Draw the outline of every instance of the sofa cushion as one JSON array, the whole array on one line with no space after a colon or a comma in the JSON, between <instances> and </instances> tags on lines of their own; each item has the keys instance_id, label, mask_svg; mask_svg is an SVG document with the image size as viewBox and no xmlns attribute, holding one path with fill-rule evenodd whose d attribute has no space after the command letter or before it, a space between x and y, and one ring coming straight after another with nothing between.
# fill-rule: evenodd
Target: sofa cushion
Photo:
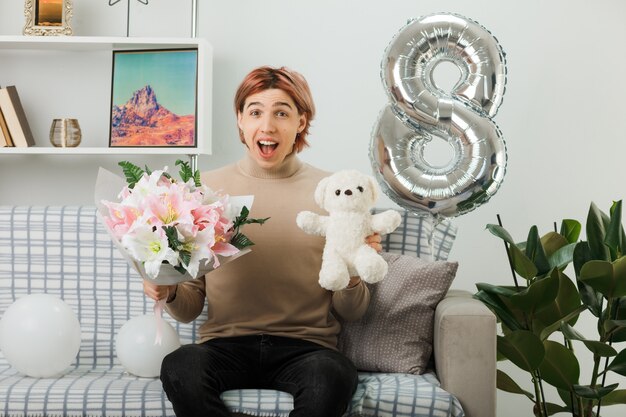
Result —
<instances>
[{"instance_id":1,"label":"sofa cushion","mask_svg":"<svg viewBox=\"0 0 626 417\"><path fill-rule=\"evenodd\" d=\"M463 417L464 413L457 399L442 389L435 375L431 373L420 375L366 373L362 371L359 375L359 382L352 399L344 416L411 417ZM293 406L293 400L291 395L283 392L264 390L233 390L222 393L222 398L232 412L269 417L287 417Z\"/></svg>"},{"instance_id":2,"label":"sofa cushion","mask_svg":"<svg viewBox=\"0 0 626 417\"><path fill-rule=\"evenodd\" d=\"M417 257L427 260L435 261L440 260L447 260L453 245L457 232L457 227L448 219L437 221L431 216L418 215L405 210L397 210L401 215L402 221L399 227L390 234L383 236L382 245L385 252L411 255ZM375 214L387 210L377 208L371 211Z\"/></svg>"},{"instance_id":3,"label":"sofa cushion","mask_svg":"<svg viewBox=\"0 0 626 417\"><path fill-rule=\"evenodd\" d=\"M161 382L155 378L140 378L127 374L121 366L103 367L75 366L69 374L59 379L49 378L38 379L25 377L19 374L0 357L0 416L41 417L75 417L146 417L175 416L172 407L162 389ZM439 382L433 374L415 375L360 373L358 386L345 416L412 417L432 417L439 416L462 417L463 413L459 400L439 387ZM234 390L223 393L222 398L231 412L262 416L287 417L294 404L291 395L276 391L251 389L247 390Z\"/></svg>"},{"instance_id":4,"label":"sofa cushion","mask_svg":"<svg viewBox=\"0 0 626 417\"><path fill-rule=\"evenodd\" d=\"M367 312L360 320L352 322L344 322L337 346L347 357L351 359L359 370L382 372L397 372L419 374L426 371L432 352L434 314L436 307L448 290L457 271L458 263L443 261L430 262L412 256L382 253L389 266L389 270L384 280L375 284L367 284L370 290L371 298Z\"/></svg>"},{"instance_id":5,"label":"sofa cushion","mask_svg":"<svg viewBox=\"0 0 626 417\"><path fill-rule=\"evenodd\" d=\"M130 375L119 365L93 367L88 365L77 365L61 378L31 378L21 375L7 364L4 358L0 356L0 405L0 416L9 417L70 417L161 416L174 416L171 405L163 393L161 382L155 378L140 378Z\"/></svg>"}]
</instances>

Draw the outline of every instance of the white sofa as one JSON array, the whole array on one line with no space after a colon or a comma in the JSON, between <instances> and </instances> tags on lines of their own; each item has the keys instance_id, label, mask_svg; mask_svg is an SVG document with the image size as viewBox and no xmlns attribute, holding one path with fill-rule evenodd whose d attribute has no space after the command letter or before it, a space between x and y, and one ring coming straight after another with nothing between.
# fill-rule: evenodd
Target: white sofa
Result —
<instances>
[{"instance_id":1,"label":"white sofa","mask_svg":"<svg viewBox=\"0 0 626 417\"><path fill-rule=\"evenodd\" d=\"M67 373L58 378L35 379L20 374L12 368L0 353L0 417L53 416L173 416L171 405L163 393L160 381L155 378L138 378L127 373L116 358L114 338L117 331L129 318L152 311L153 303L143 295L141 281L113 246L95 215L95 208L90 206L47 207L43 206L0 206L0 316L21 295L44 292L60 296L75 310L81 323L81 350ZM495 417L496 324L494 315L467 292L451 291L437 306L434 323L434 371L420 375L360 372L358 388L345 416L412 416ZM290 395L275 391L239 390L224 393L224 399L235 415L287 416L292 402ZM395 238L384 241L389 251L419 254L427 248L420 246L418 219L405 214L405 223ZM175 326L183 343L190 343L195 339L197 323L180 324L166 318ZM449 244L444 233L435 243L439 246Z\"/></svg>"}]
</instances>

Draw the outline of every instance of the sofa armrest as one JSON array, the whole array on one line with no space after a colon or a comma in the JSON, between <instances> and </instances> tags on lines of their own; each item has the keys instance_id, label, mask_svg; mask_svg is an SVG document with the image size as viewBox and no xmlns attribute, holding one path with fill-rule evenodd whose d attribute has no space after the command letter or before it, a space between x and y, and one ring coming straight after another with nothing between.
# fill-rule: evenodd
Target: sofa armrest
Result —
<instances>
[{"instance_id":1,"label":"sofa armrest","mask_svg":"<svg viewBox=\"0 0 626 417\"><path fill-rule=\"evenodd\" d=\"M494 314L479 301L474 299L469 291L450 290L446 296L438 305L435 312L434 333L434 354L436 371L443 388L457 397L464 409L467 417L496 417L496 319Z\"/></svg>"}]
</instances>

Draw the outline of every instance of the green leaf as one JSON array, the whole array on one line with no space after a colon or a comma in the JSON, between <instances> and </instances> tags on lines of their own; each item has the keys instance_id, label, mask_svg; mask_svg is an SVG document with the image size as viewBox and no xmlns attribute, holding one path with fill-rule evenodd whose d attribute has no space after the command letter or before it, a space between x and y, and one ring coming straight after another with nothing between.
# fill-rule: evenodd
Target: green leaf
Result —
<instances>
[{"instance_id":1,"label":"green leaf","mask_svg":"<svg viewBox=\"0 0 626 417\"><path fill-rule=\"evenodd\" d=\"M599 341L589 340L587 339L581 334L572 327L566 323L562 323L561 330L565 337L569 340L575 340L583 342L588 349L595 355L603 357L611 357L617 355L617 351L611 346L605 343Z\"/></svg>"},{"instance_id":2,"label":"green leaf","mask_svg":"<svg viewBox=\"0 0 626 417\"><path fill-rule=\"evenodd\" d=\"M140 180L145 172L139 167L135 165L128 161L122 161L117 164L121 166L129 188L134 188L135 184Z\"/></svg>"},{"instance_id":3,"label":"green leaf","mask_svg":"<svg viewBox=\"0 0 626 417\"><path fill-rule=\"evenodd\" d=\"M254 243L246 236L239 232L240 227L247 224L264 224L270 218L248 218L249 214L249 209L245 206L243 206L240 212L239 216L236 217L233 223L234 234L230 242L231 244L239 249L254 245Z\"/></svg>"},{"instance_id":4,"label":"green leaf","mask_svg":"<svg viewBox=\"0 0 626 417\"><path fill-rule=\"evenodd\" d=\"M602 406L606 406L626 404L626 389L619 390L615 390L611 392L602 398Z\"/></svg>"},{"instance_id":5,"label":"green leaf","mask_svg":"<svg viewBox=\"0 0 626 417\"><path fill-rule=\"evenodd\" d=\"M536 370L543 361L545 353L544 346L536 335L529 331L523 330L516 330L504 336L497 336L497 350L513 363L522 369L530 372Z\"/></svg>"},{"instance_id":6,"label":"green leaf","mask_svg":"<svg viewBox=\"0 0 626 417\"><path fill-rule=\"evenodd\" d=\"M603 295L596 291L590 286L579 280L577 281L578 289L579 293L584 304L595 317L600 317L602 308Z\"/></svg>"},{"instance_id":7,"label":"green leaf","mask_svg":"<svg viewBox=\"0 0 626 417\"><path fill-rule=\"evenodd\" d=\"M242 225L246 221L249 214L249 209L245 206L243 206L240 212L239 216L237 216L234 222L234 227L236 228Z\"/></svg>"},{"instance_id":8,"label":"green leaf","mask_svg":"<svg viewBox=\"0 0 626 417\"><path fill-rule=\"evenodd\" d=\"M519 323L521 322L498 295L489 293L482 290L474 294L474 298L478 299L490 309L507 328L514 330L519 330L525 328Z\"/></svg>"},{"instance_id":9,"label":"green leaf","mask_svg":"<svg viewBox=\"0 0 626 417\"><path fill-rule=\"evenodd\" d=\"M477 283L476 286L478 290L486 292L490 294L495 294L504 296L508 298L517 293L517 292L513 287L509 286L499 286L487 283Z\"/></svg>"},{"instance_id":10,"label":"green leaf","mask_svg":"<svg viewBox=\"0 0 626 417\"><path fill-rule=\"evenodd\" d=\"M190 252L182 249L183 243L179 241L178 236L178 232L174 226L162 226L168 239L168 246L172 249L179 251L178 256L182 263L178 265L172 267L180 273L184 274L187 272L184 266L189 264L191 256Z\"/></svg>"},{"instance_id":11,"label":"green leaf","mask_svg":"<svg viewBox=\"0 0 626 417\"><path fill-rule=\"evenodd\" d=\"M238 228L246 224L263 224L270 219L269 217L265 218L254 218L250 219L248 218L249 214L249 209L244 205L241 210L240 215L236 217L233 226L236 231Z\"/></svg>"},{"instance_id":12,"label":"green leaf","mask_svg":"<svg viewBox=\"0 0 626 417\"><path fill-rule=\"evenodd\" d=\"M497 237L498 237L511 245L515 245L515 243L513 239L506 229L505 229L501 226L493 224L487 224L486 229L491 233Z\"/></svg>"},{"instance_id":13,"label":"green leaf","mask_svg":"<svg viewBox=\"0 0 626 417\"><path fill-rule=\"evenodd\" d=\"M539 311L535 313L535 318L547 326L565 319L569 315L579 309L581 302L579 294L576 287L570 278L565 274L557 270L553 270L553 274L558 276L559 287L557 296L552 303ZM577 321L578 313L567 319L567 322L572 325Z\"/></svg>"},{"instance_id":14,"label":"green leaf","mask_svg":"<svg viewBox=\"0 0 626 417\"><path fill-rule=\"evenodd\" d=\"M626 377L626 349L624 349L613 359L607 368L609 370L619 374Z\"/></svg>"},{"instance_id":15,"label":"green leaf","mask_svg":"<svg viewBox=\"0 0 626 417\"><path fill-rule=\"evenodd\" d=\"M609 297L613 290L614 283L613 280L613 267L611 263L607 261L595 260L591 260L583 265L580 272L580 280L605 296Z\"/></svg>"},{"instance_id":16,"label":"green leaf","mask_svg":"<svg viewBox=\"0 0 626 417\"><path fill-rule=\"evenodd\" d=\"M617 316L614 317L616 322L622 323L620 322L626 322L626 297L622 297L618 302L618 306L615 310L617 311ZM616 343L621 342L626 342L626 327L622 327L612 332L611 336L612 338L611 340ZM609 319L607 322L611 322Z\"/></svg>"},{"instance_id":17,"label":"green leaf","mask_svg":"<svg viewBox=\"0 0 626 417\"><path fill-rule=\"evenodd\" d=\"M186 183L188 180L192 179L196 187L200 187L202 185L200 177L200 173L199 170L192 171L192 170L188 162L178 159L175 164L175 165L180 167L179 175L182 181L182 182Z\"/></svg>"},{"instance_id":18,"label":"green leaf","mask_svg":"<svg viewBox=\"0 0 626 417\"><path fill-rule=\"evenodd\" d=\"M508 249L511 256L511 261L512 261L514 270L522 277L529 280L537 276L538 270L533 261L526 256L516 245L510 245Z\"/></svg>"},{"instance_id":19,"label":"green leaf","mask_svg":"<svg viewBox=\"0 0 626 417\"><path fill-rule=\"evenodd\" d=\"M185 266L188 266L191 259L191 254L189 251L185 250L180 250L178 254L181 261Z\"/></svg>"},{"instance_id":20,"label":"green leaf","mask_svg":"<svg viewBox=\"0 0 626 417\"><path fill-rule=\"evenodd\" d=\"M571 389L572 385L577 383L580 373L580 369L578 361L575 355L568 349L559 343L549 340L544 341L545 354L544 359L539 367L543 380L553 386L567 390Z\"/></svg>"},{"instance_id":21,"label":"green leaf","mask_svg":"<svg viewBox=\"0 0 626 417\"><path fill-rule=\"evenodd\" d=\"M575 249L573 255L573 261L576 278L580 276L580 271L583 265L588 262L592 260L591 251L588 242L580 242L576 244Z\"/></svg>"},{"instance_id":22,"label":"green leaf","mask_svg":"<svg viewBox=\"0 0 626 417\"><path fill-rule=\"evenodd\" d=\"M577 279L577 284L580 296L582 301L593 315L600 318L601 312L601 304L603 299L602 295L580 280L580 271L583 265L592 259L591 256L591 252L587 242L581 242L576 245L573 256L573 261L575 272Z\"/></svg>"},{"instance_id":23,"label":"green leaf","mask_svg":"<svg viewBox=\"0 0 626 417\"><path fill-rule=\"evenodd\" d=\"M548 260L551 268L564 269L568 264L572 262L573 258L574 251L577 244L575 243L570 243L558 249L550 255L549 254Z\"/></svg>"},{"instance_id":24,"label":"green leaf","mask_svg":"<svg viewBox=\"0 0 626 417\"><path fill-rule=\"evenodd\" d=\"M550 232L541 237L541 243L544 249L545 253L548 258L558 250L563 247L568 245L569 243L565 237L560 234L556 232Z\"/></svg>"},{"instance_id":25,"label":"green leaf","mask_svg":"<svg viewBox=\"0 0 626 417\"><path fill-rule=\"evenodd\" d=\"M560 233L569 243L573 243L577 242L582 228L581 224L577 220L569 219L564 219L561 224Z\"/></svg>"},{"instance_id":26,"label":"green leaf","mask_svg":"<svg viewBox=\"0 0 626 417\"><path fill-rule=\"evenodd\" d=\"M549 272L550 266L540 238L539 238L537 226L533 225L529 231L525 251L525 255L533 262L537 269L537 273L534 275L544 275Z\"/></svg>"},{"instance_id":27,"label":"green leaf","mask_svg":"<svg viewBox=\"0 0 626 417\"><path fill-rule=\"evenodd\" d=\"M612 263L614 270L614 289L612 293L612 297L622 297L626 296L626 256L622 256L614 261Z\"/></svg>"},{"instance_id":28,"label":"green leaf","mask_svg":"<svg viewBox=\"0 0 626 417\"><path fill-rule=\"evenodd\" d=\"M496 383L497 381L497 388L503 391L512 393L525 395L527 397L532 401L534 401L534 397L533 394L523 389L508 375L504 372L498 369Z\"/></svg>"},{"instance_id":29,"label":"green leaf","mask_svg":"<svg viewBox=\"0 0 626 417\"><path fill-rule=\"evenodd\" d=\"M509 328L515 330L523 329L521 323L524 323L524 317L523 312L511 304L510 297L519 291L513 286L498 286L486 283L477 283L476 285L479 290L475 298L480 300L486 305L493 310L499 320L503 322L505 328Z\"/></svg>"},{"instance_id":30,"label":"green leaf","mask_svg":"<svg viewBox=\"0 0 626 417\"><path fill-rule=\"evenodd\" d=\"M538 279L522 291L510 297L511 303L516 307L527 313L533 313L536 311L553 303L558 294L559 286L559 281L558 276L551 275L542 279Z\"/></svg>"},{"instance_id":31,"label":"green leaf","mask_svg":"<svg viewBox=\"0 0 626 417\"><path fill-rule=\"evenodd\" d=\"M581 312L585 311L586 307L581 304L577 309L573 311L564 317L549 325L544 328L540 333L540 340L544 341L553 333L561 328L561 323L565 322L568 323L574 319L578 317Z\"/></svg>"},{"instance_id":32,"label":"green leaf","mask_svg":"<svg viewBox=\"0 0 626 417\"><path fill-rule=\"evenodd\" d=\"M620 235L621 233L620 240L620 252L621 252L618 257L622 255L624 255L624 253L626 249L626 233L623 226L620 226ZM610 211L610 215L612 216L615 214L613 214L617 208L617 202L614 202L613 206L612 206ZM621 199L619 202L619 208L621 211Z\"/></svg>"},{"instance_id":33,"label":"green leaf","mask_svg":"<svg viewBox=\"0 0 626 417\"><path fill-rule=\"evenodd\" d=\"M624 232L622 226L622 202L620 199L612 205L610 212L610 222L606 232L604 243L615 253L618 253L620 257L624 251L622 237Z\"/></svg>"},{"instance_id":34,"label":"green leaf","mask_svg":"<svg viewBox=\"0 0 626 417\"><path fill-rule=\"evenodd\" d=\"M236 233L231 239L230 243L234 246L239 249L242 249L246 247L254 245L254 244L248 237L241 233Z\"/></svg>"},{"instance_id":35,"label":"green leaf","mask_svg":"<svg viewBox=\"0 0 626 417\"><path fill-rule=\"evenodd\" d=\"M244 220L243 224L263 224L268 220L271 218L269 217L265 218L256 218L248 219L250 218Z\"/></svg>"},{"instance_id":36,"label":"green leaf","mask_svg":"<svg viewBox=\"0 0 626 417\"><path fill-rule=\"evenodd\" d=\"M576 394L580 397L594 400L598 400L607 395L614 390L620 385L617 383L605 387L599 386L592 387L588 385L573 385L573 389Z\"/></svg>"},{"instance_id":37,"label":"green leaf","mask_svg":"<svg viewBox=\"0 0 626 417\"><path fill-rule=\"evenodd\" d=\"M180 241L179 242L177 229L173 226L163 226L163 229L168 239L168 245L171 249L176 250L180 250L183 245Z\"/></svg>"},{"instance_id":38,"label":"green leaf","mask_svg":"<svg viewBox=\"0 0 626 417\"><path fill-rule=\"evenodd\" d=\"M616 334L621 334L620 330L626 329L626 320L605 320L604 324L603 326L606 334L612 334L612 342L621 342L625 340L617 340L615 337Z\"/></svg>"},{"instance_id":39,"label":"green leaf","mask_svg":"<svg viewBox=\"0 0 626 417\"><path fill-rule=\"evenodd\" d=\"M565 404L568 411L572 411L572 409L576 411L575 415L578 415L577 410L578 410L577 403L576 399L572 397L574 396L573 391L568 389L566 390L557 388L557 392L560 398ZM574 401L573 406L572 408L572 401Z\"/></svg>"},{"instance_id":40,"label":"green leaf","mask_svg":"<svg viewBox=\"0 0 626 417\"><path fill-rule=\"evenodd\" d=\"M594 289L602 294L607 298L620 297L626 296L626 255L611 263L606 261L590 261L584 264L580 272L580 279Z\"/></svg>"},{"instance_id":41,"label":"green leaf","mask_svg":"<svg viewBox=\"0 0 626 417\"><path fill-rule=\"evenodd\" d=\"M559 413L566 412L570 411L569 407L552 403L546 401L545 405L549 416Z\"/></svg>"},{"instance_id":42,"label":"green leaf","mask_svg":"<svg viewBox=\"0 0 626 417\"><path fill-rule=\"evenodd\" d=\"M513 268L518 274L526 279L530 279L537 276L537 268L531 260L514 241L510 234L503 227L493 224L489 224L485 227L489 232L503 240L509 244L507 250L510 256Z\"/></svg>"},{"instance_id":43,"label":"green leaf","mask_svg":"<svg viewBox=\"0 0 626 417\"><path fill-rule=\"evenodd\" d=\"M587 238L591 254L592 259L596 260L611 261L609 250L607 246L604 243L606 235L606 228L610 221L607 215L604 213L592 202L590 206L587 218L586 229Z\"/></svg>"},{"instance_id":44,"label":"green leaf","mask_svg":"<svg viewBox=\"0 0 626 417\"><path fill-rule=\"evenodd\" d=\"M178 264L180 265L174 266L172 267L179 272L179 273L184 274L187 272L183 265Z\"/></svg>"},{"instance_id":45,"label":"green leaf","mask_svg":"<svg viewBox=\"0 0 626 417\"><path fill-rule=\"evenodd\" d=\"M185 184L189 179L193 178L193 173L191 168L188 162L183 161L179 159L175 163L176 166L180 166L180 167L179 175L181 179Z\"/></svg>"}]
</instances>

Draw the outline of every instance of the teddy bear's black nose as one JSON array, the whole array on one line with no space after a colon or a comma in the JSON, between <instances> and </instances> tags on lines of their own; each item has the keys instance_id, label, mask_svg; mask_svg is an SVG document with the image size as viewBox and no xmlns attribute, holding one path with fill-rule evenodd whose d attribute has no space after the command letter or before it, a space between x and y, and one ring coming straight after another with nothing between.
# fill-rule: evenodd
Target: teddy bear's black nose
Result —
<instances>
[{"instance_id":1,"label":"teddy bear's black nose","mask_svg":"<svg viewBox=\"0 0 626 417\"><path fill-rule=\"evenodd\" d=\"M344 194L349 196L352 195L352 191L349 189L347 189L344 193Z\"/></svg>"}]
</instances>

